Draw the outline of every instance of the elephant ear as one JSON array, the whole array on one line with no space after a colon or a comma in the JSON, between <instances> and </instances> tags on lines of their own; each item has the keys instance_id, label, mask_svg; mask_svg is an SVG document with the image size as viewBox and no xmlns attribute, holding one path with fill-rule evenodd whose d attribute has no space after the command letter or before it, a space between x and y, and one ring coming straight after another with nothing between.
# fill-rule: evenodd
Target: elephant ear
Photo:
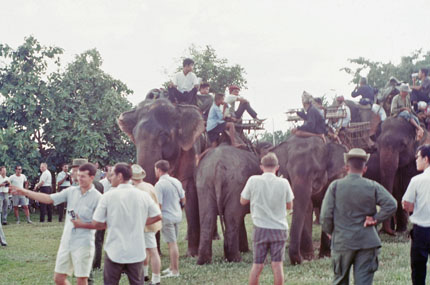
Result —
<instances>
[{"instance_id":1,"label":"elephant ear","mask_svg":"<svg viewBox=\"0 0 430 285\"><path fill-rule=\"evenodd\" d=\"M334 179L340 178L345 173L345 169L344 154L345 153L347 152L346 148L342 145L333 143L328 143L327 145L326 143L327 165L327 171L328 181L332 181Z\"/></svg>"},{"instance_id":2,"label":"elephant ear","mask_svg":"<svg viewBox=\"0 0 430 285\"><path fill-rule=\"evenodd\" d=\"M134 143L135 141L133 134L133 130L137 124L138 116L137 112L138 113L136 109L132 109L131 111L123 112L117 120L119 126L122 131L127 134L128 138L129 137Z\"/></svg>"},{"instance_id":3,"label":"elephant ear","mask_svg":"<svg viewBox=\"0 0 430 285\"><path fill-rule=\"evenodd\" d=\"M177 105L176 108L178 112L178 142L181 147L184 151L190 150L197 139L205 130L205 126L203 118L200 111L196 106L188 105Z\"/></svg>"}]
</instances>

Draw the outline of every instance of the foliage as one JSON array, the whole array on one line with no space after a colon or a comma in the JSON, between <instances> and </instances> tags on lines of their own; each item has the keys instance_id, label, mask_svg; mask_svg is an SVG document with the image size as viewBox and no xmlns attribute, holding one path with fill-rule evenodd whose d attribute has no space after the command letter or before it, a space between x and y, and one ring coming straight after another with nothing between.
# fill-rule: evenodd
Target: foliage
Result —
<instances>
[{"instance_id":1,"label":"foliage","mask_svg":"<svg viewBox=\"0 0 430 285\"><path fill-rule=\"evenodd\" d=\"M391 76L395 77L400 81L412 84L411 74L419 71L421 67L430 68L430 51L424 54L422 50L417 50L409 55L401 57L400 63L396 65L391 62L385 63L377 61L373 61L361 57L353 59L349 59L349 62L356 67L345 67L341 69L352 76L351 82L357 84L362 74L368 72L367 78L370 85L379 89L385 86Z\"/></svg>"},{"instance_id":2,"label":"foliage","mask_svg":"<svg viewBox=\"0 0 430 285\"><path fill-rule=\"evenodd\" d=\"M291 134L291 130L284 132L282 130L278 130L273 133L266 131L258 136L258 142L269 142L275 145L287 140L287 139Z\"/></svg>"},{"instance_id":3,"label":"foliage","mask_svg":"<svg viewBox=\"0 0 430 285\"><path fill-rule=\"evenodd\" d=\"M119 128L116 121L121 113L132 108L131 103L125 98L131 92L124 83L111 77L101 69L102 60L98 51L93 49L76 56L75 61L67 66L65 72L53 74L50 89L50 99L46 107L48 122L44 127L44 139L50 142L54 150L49 155L49 160L59 164L63 162L68 162L77 157L84 157L93 162L97 161L103 165L110 164L120 161L130 161L134 156L135 151L134 146Z\"/></svg>"},{"instance_id":4,"label":"foliage","mask_svg":"<svg viewBox=\"0 0 430 285\"><path fill-rule=\"evenodd\" d=\"M42 46L34 37L27 37L22 45L14 49L6 44L0 44L0 138L1 146L0 163L12 168L18 163L23 165L25 174L33 178L37 176L40 161L46 161L52 171L63 162L70 162L73 158L82 157L105 164L121 161L130 161L134 156L134 146L118 127L116 119L121 112L132 108L126 97L131 92L124 83L111 77L101 69L102 61L100 54L94 49L80 54L61 72L60 56L63 52L62 48Z\"/></svg>"},{"instance_id":5,"label":"foliage","mask_svg":"<svg viewBox=\"0 0 430 285\"><path fill-rule=\"evenodd\" d=\"M197 76L202 79L202 83L206 82L210 84L212 93L224 93L226 88L227 87L233 84L237 85L242 88L246 87L247 82L245 78L246 73L243 67L237 64L233 65L229 65L227 58L219 58L216 53L215 49L208 45L203 50L193 45L188 48L188 55L181 58L181 64L176 71L182 70L182 60L188 57L192 59L195 62L194 67L194 71Z\"/></svg>"}]
</instances>

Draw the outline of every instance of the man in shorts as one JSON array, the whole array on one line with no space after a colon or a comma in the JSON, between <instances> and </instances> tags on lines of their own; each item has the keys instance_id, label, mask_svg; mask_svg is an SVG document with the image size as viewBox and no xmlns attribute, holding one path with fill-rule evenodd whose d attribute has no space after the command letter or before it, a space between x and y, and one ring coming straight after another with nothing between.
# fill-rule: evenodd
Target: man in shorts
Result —
<instances>
[{"instance_id":1,"label":"man in shorts","mask_svg":"<svg viewBox=\"0 0 430 285\"><path fill-rule=\"evenodd\" d=\"M249 284L259 284L259 278L264 266L265 259L270 250L272 270L274 275L274 284L284 284L283 262L284 258L288 227L287 218L287 210L292 209L294 196L289 183L286 179L276 176L279 166L277 156L273 153L267 153L261 160L261 168L264 173L261 175L256 175L249 178L241 194L240 203L244 205L250 204L251 214L254 226L253 233L253 264L249 278Z\"/></svg>"},{"instance_id":2,"label":"man in shorts","mask_svg":"<svg viewBox=\"0 0 430 285\"><path fill-rule=\"evenodd\" d=\"M144 235L145 237L145 241L147 257L144 262L144 280L145 282L149 281L148 264L150 259L151 262L152 276L151 284L160 284L160 276L161 262L157 247L157 243L155 235L160 230L162 226L161 221L146 226ZM132 184L137 188L149 194L155 203L159 205L158 199L155 190L154 186L149 183L143 181L146 175L146 173L139 164L132 164Z\"/></svg>"},{"instance_id":3,"label":"man in shorts","mask_svg":"<svg viewBox=\"0 0 430 285\"><path fill-rule=\"evenodd\" d=\"M155 172L156 176L159 180L155 185L155 189L161 209L162 217L162 227L161 234L164 241L168 244L170 260L170 267L162 272L167 274L161 277L179 277L179 252L177 242L179 228L182 218L182 208L185 204L185 194L181 182L176 178L169 176L168 172L170 167L169 162L165 160L160 160L155 163Z\"/></svg>"},{"instance_id":4,"label":"man in shorts","mask_svg":"<svg viewBox=\"0 0 430 285\"><path fill-rule=\"evenodd\" d=\"M86 285L91 271L95 248L95 230L87 229L78 229L74 227L72 220L78 218L85 222L91 222L98 203L102 195L94 188L93 181L97 170L93 164L87 163L80 166L78 173L79 186L72 186L58 193L50 194L35 192L11 185L12 194L17 195L22 195L45 204L53 204L57 205L61 203L67 202L68 209L63 232L56 260L54 279L57 285L71 284L67 281L67 276L74 274L77 278L77 285Z\"/></svg>"},{"instance_id":5,"label":"man in shorts","mask_svg":"<svg viewBox=\"0 0 430 285\"><path fill-rule=\"evenodd\" d=\"M33 224L31 223L28 205L29 201L25 196L21 195L13 195L12 198L14 213L18 224L20 223L19 210L19 206L22 206L24 212L27 219L27 223ZM22 166L18 164L15 168L15 174L9 177L9 182L10 180L11 185L13 185L20 188L28 188L28 182L26 177L22 172Z\"/></svg>"}]
</instances>

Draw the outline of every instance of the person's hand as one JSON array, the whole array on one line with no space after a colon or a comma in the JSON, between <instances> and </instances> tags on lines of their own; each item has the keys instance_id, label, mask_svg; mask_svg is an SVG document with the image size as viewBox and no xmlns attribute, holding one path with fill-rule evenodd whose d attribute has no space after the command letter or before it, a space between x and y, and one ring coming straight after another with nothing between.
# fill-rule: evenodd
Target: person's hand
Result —
<instances>
[{"instance_id":1,"label":"person's hand","mask_svg":"<svg viewBox=\"0 0 430 285\"><path fill-rule=\"evenodd\" d=\"M13 185L10 185L9 187L9 191L10 191L12 195L25 195L26 190L25 190Z\"/></svg>"},{"instance_id":2,"label":"person's hand","mask_svg":"<svg viewBox=\"0 0 430 285\"><path fill-rule=\"evenodd\" d=\"M363 225L365 227L375 226L377 223L377 219L376 221L373 217L369 216L366 216L366 219Z\"/></svg>"},{"instance_id":3,"label":"person's hand","mask_svg":"<svg viewBox=\"0 0 430 285\"><path fill-rule=\"evenodd\" d=\"M79 217L77 213L76 215L75 213L76 217L75 219L71 219L71 221L74 225L75 228L79 228L82 223L82 222Z\"/></svg>"}]
</instances>

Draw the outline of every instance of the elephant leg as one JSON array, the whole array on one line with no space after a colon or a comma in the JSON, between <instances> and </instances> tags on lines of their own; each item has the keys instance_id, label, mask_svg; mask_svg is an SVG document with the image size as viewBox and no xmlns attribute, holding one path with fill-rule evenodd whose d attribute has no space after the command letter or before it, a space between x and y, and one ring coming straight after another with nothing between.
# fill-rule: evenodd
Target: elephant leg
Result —
<instances>
[{"instance_id":1,"label":"elephant leg","mask_svg":"<svg viewBox=\"0 0 430 285\"><path fill-rule=\"evenodd\" d=\"M311 197L311 183L307 177L299 178L292 179L292 188L294 192L295 199L293 205L293 215L291 227L290 232L289 255L290 261L292 265L301 264L302 260L302 257L300 253L301 245L301 241L306 215L306 211L309 205Z\"/></svg>"},{"instance_id":2,"label":"elephant leg","mask_svg":"<svg viewBox=\"0 0 430 285\"><path fill-rule=\"evenodd\" d=\"M241 215L237 215L237 207L232 207L227 205L225 209L224 216L225 227L224 242L224 253L227 261L232 262L241 262L241 256L239 250L239 232Z\"/></svg>"},{"instance_id":3,"label":"elephant leg","mask_svg":"<svg viewBox=\"0 0 430 285\"><path fill-rule=\"evenodd\" d=\"M199 200L199 205L201 206L200 217L200 242L199 247L197 264L200 265L210 263L212 262L212 240L214 231L216 227L217 219L217 214L216 201L209 199L211 198L207 196ZM205 203L201 200L210 200Z\"/></svg>"},{"instance_id":4,"label":"elephant leg","mask_svg":"<svg viewBox=\"0 0 430 285\"><path fill-rule=\"evenodd\" d=\"M309 201L306 212L304 213L305 215L304 225L303 227L300 246L300 252L302 257L307 260L312 260L314 257L314 251L312 239L312 228L313 220L312 222L313 206L313 202Z\"/></svg>"},{"instance_id":5,"label":"elephant leg","mask_svg":"<svg viewBox=\"0 0 430 285\"><path fill-rule=\"evenodd\" d=\"M331 255L331 251L330 246L331 241L329 237L325 232L321 231L321 241L319 254L319 258L328 257L332 256Z\"/></svg>"},{"instance_id":6,"label":"elephant leg","mask_svg":"<svg viewBox=\"0 0 430 285\"><path fill-rule=\"evenodd\" d=\"M244 220L245 216L242 216L244 217L240 219L239 230L239 251L242 252L249 252L249 247L245 222Z\"/></svg>"},{"instance_id":7,"label":"elephant leg","mask_svg":"<svg viewBox=\"0 0 430 285\"><path fill-rule=\"evenodd\" d=\"M186 185L186 204L185 209L187 220L187 229L188 245L187 256L197 256L198 252L200 233L199 210L197 193L195 185L194 180L189 180Z\"/></svg>"}]
</instances>

